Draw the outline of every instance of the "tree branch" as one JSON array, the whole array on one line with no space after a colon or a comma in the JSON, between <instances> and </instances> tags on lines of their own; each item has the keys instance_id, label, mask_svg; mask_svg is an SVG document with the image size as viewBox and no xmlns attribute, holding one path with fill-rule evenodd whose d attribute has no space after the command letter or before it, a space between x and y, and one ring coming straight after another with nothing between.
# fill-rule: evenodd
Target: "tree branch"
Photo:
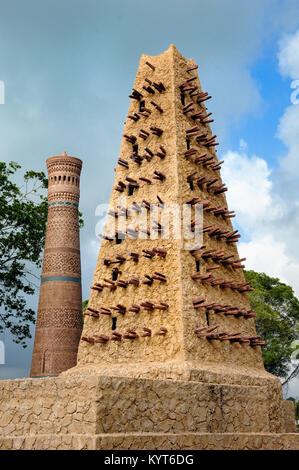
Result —
<instances>
[{"instance_id":1,"label":"tree branch","mask_svg":"<svg viewBox=\"0 0 299 470\"><path fill-rule=\"evenodd\" d=\"M282 386L286 385L289 381L296 377L299 373L299 363L288 377L282 384Z\"/></svg>"}]
</instances>

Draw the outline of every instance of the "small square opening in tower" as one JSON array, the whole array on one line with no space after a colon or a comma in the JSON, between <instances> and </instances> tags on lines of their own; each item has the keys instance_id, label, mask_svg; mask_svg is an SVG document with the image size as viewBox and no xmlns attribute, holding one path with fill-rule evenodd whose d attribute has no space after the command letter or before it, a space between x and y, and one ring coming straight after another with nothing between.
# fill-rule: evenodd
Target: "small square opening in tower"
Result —
<instances>
[{"instance_id":1,"label":"small square opening in tower","mask_svg":"<svg viewBox=\"0 0 299 470\"><path fill-rule=\"evenodd\" d=\"M134 192L134 188L135 189L133 186L129 185L128 188L128 196L132 196Z\"/></svg>"},{"instance_id":2,"label":"small square opening in tower","mask_svg":"<svg viewBox=\"0 0 299 470\"><path fill-rule=\"evenodd\" d=\"M117 317L112 317L112 325L111 329L114 330L116 330L117 321Z\"/></svg>"}]
</instances>

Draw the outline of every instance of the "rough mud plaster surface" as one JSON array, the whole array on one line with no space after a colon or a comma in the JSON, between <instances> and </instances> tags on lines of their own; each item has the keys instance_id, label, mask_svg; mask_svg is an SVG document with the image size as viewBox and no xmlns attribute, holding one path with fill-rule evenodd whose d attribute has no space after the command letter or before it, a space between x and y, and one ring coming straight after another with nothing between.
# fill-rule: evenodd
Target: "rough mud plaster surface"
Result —
<instances>
[{"instance_id":1,"label":"rough mud plaster surface","mask_svg":"<svg viewBox=\"0 0 299 470\"><path fill-rule=\"evenodd\" d=\"M167 282L154 281L151 286L142 285L138 286L130 285L126 289L119 287L113 291L105 287L101 293L91 289L89 306L98 310L101 306L109 308L119 303L128 307L146 300L156 303L165 302L170 306L167 311L160 310L148 311L142 308L138 314L130 312L113 314L117 319L117 331L124 333L130 328L141 334L144 326L150 328L154 334L150 337L124 340L120 342L109 341L105 344L92 344L81 341L78 356L78 365L131 362L196 361L200 364L213 363L224 365L235 365L258 369L263 369L260 347L254 348L244 344L198 339L194 333L194 328L206 325L206 309L194 309L192 299L204 295L207 300L250 308L247 294L212 286L190 279L195 270L195 258L185 249L184 240L169 239L165 240L133 240L127 237L120 244L105 239L102 243L94 276L93 283L102 283L104 279L112 279L112 268L116 265L104 266L102 261L106 258L115 260L117 253L127 258L119 267L121 279L128 280L133 274L143 280L145 274L150 275L156 271L166 275ZM188 114L183 114L179 84L196 75L194 83L201 89L197 71L187 72L188 67L194 65L193 60L187 60L172 46L165 52L157 57L142 56L134 85L135 89L142 92L146 108L152 111L148 118L142 116L136 123L128 118L125 123L124 134L137 137L138 155L145 155L145 146L155 153L159 150L159 145L163 144L167 155L163 160L156 156L149 162L144 160L140 166L131 160L132 144L123 137L119 157L129 162L129 169L117 165L110 205L116 211L120 196L126 196L126 202L123 206L130 207L133 202L140 204L145 200L151 203L158 203L157 194L167 204L177 203L181 206L193 197L209 200L216 205L227 206L224 193L215 195L204 187L191 190L185 178L196 169L201 176L216 177L222 183L219 173L184 158L186 147L185 130L195 125L212 135L210 127L193 121ZM236 318L211 311L209 315L210 325L220 324L219 331L234 332L251 335L256 333L253 319ZM98 334L111 335L111 317L101 314L99 319L85 317L83 336ZM204 243L208 249L224 249L227 256L233 254L238 258L237 247L204 235ZM126 182L125 177L135 178L141 186L131 196L127 195L127 187L123 194L115 190L118 181ZM218 277L245 281L242 270L222 267L216 271ZM230 220L204 212L204 224L214 224L233 231ZM143 90L146 78L165 85L166 91L152 95ZM142 249L152 249L157 247L166 248L167 257L163 260L157 256L151 259L142 257ZM149 132L152 125L164 130L160 137L151 134L145 141L138 136L141 128ZM193 136L190 143L199 153L208 152L217 161L215 150L198 144ZM129 108L129 115L139 111L139 101L132 99ZM167 179L163 182L152 179L155 169L165 174ZM201 272L205 273L208 267L216 266L214 262L201 260ZM130 251L140 253L139 263L135 263L128 258ZM165 337L153 335L162 327L167 327L168 332ZM109 217L104 233L113 233ZM162 114L150 103L152 99L164 110ZM138 180L140 176L150 178L152 185ZM154 65L155 71L146 65L147 61ZM195 110L200 108L194 104ZM186 97L186 103L191 99Z\"/></svg>"},{"instance_id":2,"label":"rough mud plaster surface","mask_svg":"<svg viewBox=\"0 0 299 470\"><path fill-rule=\"evenodd\" d=\"M46 435L8 438L0 439L0 450L9 450L13 449L18 450L67 450L71 449L80 450L156 450L194 450L198 449L203 450L299 450L298 434L265 434L261 433L255 434L210 434L200 433L178 434L149 434L144 435L136 434L102 435L64 435L58 436L50 435Z\"/></svg>"},{"instance_id":3,"label":"rough mud plaster surface","mask_svg":"<svg viewBox=\"0 0 299 470\"><path fill-rule=\"evenodd\" d=\"M25 429L30 433L60 433L75 432L72 418L80 424L80 433L103 432L136 432L141 429L145 432L204 431L217 431L230 432L238 429L244 431L269 431L270 425L268 413L269 407L266 386L253 386L210 384L169 380L168 381L113 377L78 377L7 381L1 383L1 430L4 435L23 433Z\"/></svg>"},{"instance_id":4,"label":"rough mud plaster surface","mask_svg":"<svg viewBox=\"0 0 299 470\"><path fill-rule=\"evenodd\" d=\"M266 445L270 448L294 448L298 445L299 435L289 434L290 440L282 437L285 432L283 422L278 432L271 434L271 425L268 394L266 386L207 384L189 381L159 380L113 377L83 376L67 377L2 381L0 385L0 448L128 448L165 448L164 445L169 445L173 448L220 448L244 446L250 448ZM162 434L163 440L156 440Z\"/></svg>"}]
</instances>

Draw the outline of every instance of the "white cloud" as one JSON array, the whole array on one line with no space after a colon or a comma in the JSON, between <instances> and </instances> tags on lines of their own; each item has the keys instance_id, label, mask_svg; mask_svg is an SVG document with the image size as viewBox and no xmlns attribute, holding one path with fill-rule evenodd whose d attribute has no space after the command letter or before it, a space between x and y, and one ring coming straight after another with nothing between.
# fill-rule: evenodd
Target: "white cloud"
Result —
<instances>
[{"instance_id":1,"label":"white cloud","mask_svg":"<svg viewBox=\"0 0 299 470\"><path fill-rule=\"evenodd\" d=\"M273 219L278 212L279 206L275 205L273 197L271 192L272 188L272 182L270 179L271 172L265 160L255 155L250 157L242 150L238 152L229 151L225 154L222 172L222 176L229 189L227 196L230 208L237 211L238 217L238 222L245 230L251 230L258 224L262 223L266 218L269 220ZM240 145L241 149L247 148L243 140Z\"/></svg>"},{"instance_id":2,"label":"white cloud","mask_svg":"<svg viewBox=\"0 0 299 470\"><path fill-rule=\"evenodd\" d=\"M278 52L279 67L281 74L285 77L289 77L293 79L299 79L299 29L295 34L291 35L285 35L279 43L279 54Z\"/></svg>"},{"instance_id":3,"label":"white cloud","mask_svg":"<svg viewBox=\"0 0 299 470\"><path fill-rule=\"evenodd\" d=\"M248 155L248 147L241 138L239 151L228 151L224 157L225 161L222 174L223 178L229 189L227 196L230 209L236 210L237 216L236 220L249 241L239 243L239 249L241 256L247 258L246 267L276 277L292 286L299 297L299 258L298 243L299 221L299 202L298 185L299 163L299 105L293 105L286 108L278 124L277 137L281 139L287 149L286 154L280 157L278 169L271 170L264 159L255 155ZM299 78L299 29L295 34L284 37L279 44L279 51L278 55L281 74L293 78Z\"/></svg>"},{"instance_id":4,"label":"white cloud","mask_svg":"<svg viewBox=\"0 0 299 470\"><path fill-rule=\"evenodd\" d=\"M239 245L239 253L242 257L246 257L246 269L252 269L258 272L264 272L273 277L278 277L281 281L291 285L295 288L298 296L299 290L299 284L298 280L299 270L299 263L294 262L285 252L286 246L282 241L278 241L276 237L271 234L260 234L255 232L252 240L248 242L241 242Z\"/></svg>"},{"instance_id":5,"label":"white cloud","mask_svg":"<svg viewBox=\"0 0 299 470\"><path fill-rule=\"evenodd\" d=\"M281 185L281 181L273 182L273 174L265 160L255 155L251 156L241 151L228 151L224 156L222 176L229 189L227 199L230 210L235 210L237 215L235 220L243 233L249 241L239 243L240 256L247 258L246 268L265 273L291 285L299 297L299 255L297 245L297 237L299 222L299 198L291 200L285 194L285 185ZM295 183L297 176L290 172L288 176L290 180L287 189L291 190L292 177ZM282 159L282 167L285 162ZM278 171L282 174L282 168Z\"/></svg>"},{"instance_id":6,"label":"white cloud","mask_svg":"<svg viewBox=\"0 0 299 470\"><path fill-rule=\"evenodd\" d=\"M240 254L247 257L246 267L249 269L253 269L259 272L265 272L272 276L281 278L281 274L284 267L289 261L284 252L284 244L275 240L272 234L257 234L250 242L240 243L239 248Z\"/></svg>"},{"instance_id":7,"label":"white cloud","mask_svg":"<svg viewBox=\"0 0 299 470\"><path fill-rule=\"evenodd\" d=\"M247 142L243 139L242 138L240 139L239 148L241 152L246 152L248 150L248 146Z\"/></svg>"},{"instance_id":8,"label":"white cloud","mask_svg":"<svg viewBox=\"0 0 299 470\"><path fill-rule=\"evenodd\" d=\"M295 179L297 177L299 170L299 160L298 156L299 142L299 105L293 105L286 108L284 113L280 120L278 127L277 136L281 139L288 149L288 153L281 161L281 167ZM298 57L299 55L299 48L298 50Z\"/></svg>"}]
</instances>

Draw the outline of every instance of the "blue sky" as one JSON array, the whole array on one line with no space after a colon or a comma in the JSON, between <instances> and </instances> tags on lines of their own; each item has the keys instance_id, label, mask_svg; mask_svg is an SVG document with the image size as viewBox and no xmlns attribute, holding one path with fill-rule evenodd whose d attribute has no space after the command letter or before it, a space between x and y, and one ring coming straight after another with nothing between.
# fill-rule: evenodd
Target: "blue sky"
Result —
<instances>
[{"instance_id":1,"label":"blue sky","mask_svg":"<svg viewBox=\"0 0 299 470\"><path fill-rule=\"evenodd\" d=\"M85 225L81 235L83 282L83 296L87 299L98 250L98 242L95 236L95 209L97 205L108 201L113 179L113 170L120 146L123 125L129 104L128 95L132 87L141 54L158 55L173 43L187 59L193 57L199 66L199 75L204 89L212 94L208 109L214 113L213 129L220 139L219 157L227 158L222 177L229 187L228 200L230 208L239 214L235 220L243 235L239 251L248 258L248 267L277 276L292 285L299 296L299 251L297 245L297 231L299 224L296 169L299 169L295 157L299 144L291 124L297 120L299 106L290 104L290 82L299 77L298 55L296 51L296 33L299 28L299 3L295 0L201 0L191 1L163 0L150 2L130 0L42 0L0 0L0 78L5 84L5 104L0 106L0 148L2 161L19 161L25 169L45 170L45 158L65 151L84 160L81 184L81 209L84 213ZM6 338L6 366L0 366L0 378L26 376L29 372L32 342L25 352ZM238 186L237 181L241 174L245 186ZM31 301L36 310L38 298L37 294ZM261 191L254 187L257 181L265 189ZM291 173L285 166L286 162L294 168ZM263 250L266 243L270 250Z\"/></svg>"}]
</instances>

